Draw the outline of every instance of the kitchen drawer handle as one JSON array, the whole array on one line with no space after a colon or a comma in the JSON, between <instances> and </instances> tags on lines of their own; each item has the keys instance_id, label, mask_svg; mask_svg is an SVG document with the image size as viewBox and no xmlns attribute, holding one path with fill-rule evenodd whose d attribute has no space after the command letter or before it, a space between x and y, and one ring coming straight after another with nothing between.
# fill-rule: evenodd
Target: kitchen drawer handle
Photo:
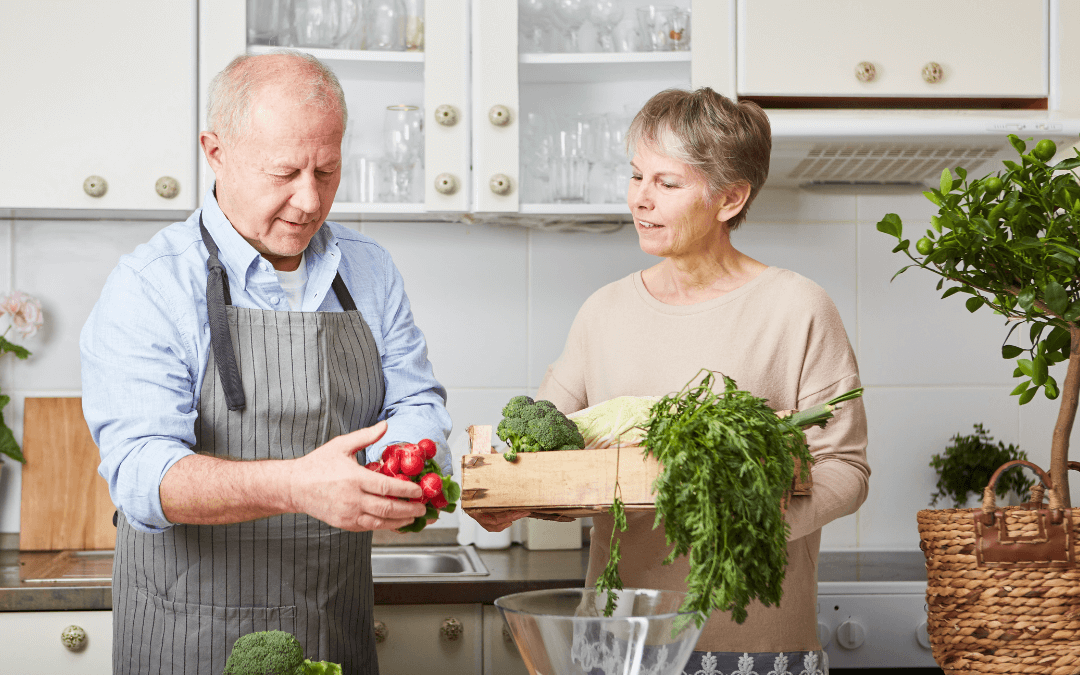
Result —
<instances>
[{"instance_id":1,"label":"kitchen drawer handle","mask_svg":"<svg viewBox=\"0 0 1080 675\"><path fill-rule=\"evenodd\" d=\"M876 69L873 63L866 61L862 61L856 65L855 72L855 76L860 82L867 83L874 81L876 77Z\"/></svg>"},{"instance_id":2,"label":"kitchen drawer handle","mask_svg":"<svg viewBox=\"0 0 1080 675\"><path fill-rule=\"evenodd\" d=\"M379 620L374 621L374 631L376 644L381 644L388 638L388 628L386 624Z\"/></svg>"},{"instance_id":3,"label":"kitchen drawer handle","mask_svg":"<svg viewBox=\"0 0 1080 675\"><path fill-rule=\"evenodd\" d=\"M944 71L941 65L935 62L929 62L922 68L922 77L924 81L930 84L935 84L941 82L944 76Z\"/></svg>"},{"instance_id":4,"label":"kitchen drawer handle","mask_svg":"<svg viewBox=\"0 0 1080 675\"><path fill-rule=\"evenodd\" d=\"M70 625L63 629L60 638L63 645L69 650L75 652L79 651L84 648L87 640L87 635L84 629L76 625Z\"/></svg>"},{"instance_id":5,"label":"kitchen drawer handle","mask_svg":"<svg viewBox=\"0 0 1080 675\"><path fill-rule=\"evenodd\" d=\"M489 111L489 120L493 125L500 126L505 126L509 124L511 120L511 114L509 108L500 104L498 104L491 107Z\"/></svg>"},{"instance_id":6,"label":"kitchen drawer handle","mask_svg":"<svg viewBox=\"0 0 1080 675\"><path fill-rule=\"evenodd\" d=\"M441 104L435 110L434 115L437 123L444 126L452 126L456 124L459 118L458 110L453 106L446 104Z\"/></svg>"},{"instance_id":7,"label":"kitchen drawer handle","mask_svg":"<svg viewBox=\"0 0 1080 675\"><path fill-rule=\"evenodd\" d=\"M494 174L489 181L489 186L492 192L495 194L504 196L510 194L512 190L512 183L510 178L504 174Z\"/></svg>"},{"instance_id":8,"label":"kitchen drawer handle","mask_svg":"<svg viewBox=\"0 0 1080 675\"><path fill-rule=\"evenodd\" d=\"M163 176L156 181L155 185L155 189L158 195L166 199L171 199L177 196L180 190L179 182L174 178L167 176Z\"/></svg>"},{"instance_id":9,"label":"kitchen drawer handle","mask_svg":"<svg viewBox=\"0 0 1080 675\"><path fill-rule=\"evenodd\" d=\"M445 195L451 195L455 193L459 186L456 177L449 173L439 173L435 179L435 188L438 193Z\"/></svg>"},{"instance_id":10,"label":"kitchen drawer handle","mask_svg":"<svg viewBox=\"0 0 1080 675\"><path fill-rule=\"evenodd\" d=\"M91 197L100 198L106 194L108 187L107 181L103 177L95 175L91 175L84 180L83 187L85 193Z\"/></svg>"},{"instance_id":11,"label":"kitchen drawer handle","mask_svg":"<svg viewBox=\"0 0 1080 675\"><path fill-rule=\"evenodd\" d=\"M463 625L458 619L451 617L444 620L440 628L440 633L443 639L451 642L459 640L463 635Z\"/></svg>"}]
</instances>

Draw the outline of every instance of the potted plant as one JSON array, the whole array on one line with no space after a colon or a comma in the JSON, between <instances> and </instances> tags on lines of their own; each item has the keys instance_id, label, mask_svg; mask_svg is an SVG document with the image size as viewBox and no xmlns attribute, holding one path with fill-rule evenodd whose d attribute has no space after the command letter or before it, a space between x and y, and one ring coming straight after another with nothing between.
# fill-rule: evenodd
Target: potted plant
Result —
<instances>
[{"instance_id":1,"label":"potted plant","mask_svg":"<svg viewBox=\"0 0 1080 675\"><path fill-rule=\"evenodd\" d=\"M975 423L973 434L964 436L957 434L953 436L943 453L936 454L931 458L930 465L937 472L936 492L931 495L930 506L936 506L939 501L949 500L958 508L964 507L972 496L981 498L983 490L996 470L1005 463L1015 460L1028 460L1027 454L1014 445L1006 445L1000 441L995 445L991 436L982 424ZM996 494L1003 499L1011 495L1025 495L1035 482L1021 472L1011 472L1001 477L996 486Z\"/></svg>"},{"instance_id":2,"label":"potted plant","mask_svg":"<svg viewBox=\"0 0 1080 675\"><path fill-rule=\"evenodd\" d=\"M23 337L28 338L36 334L43 323L41 304L39 300L20 291L15 291L0 297L0 316L7 315L10 323L0 338L0 356L10 352L20 359L26 359L31 353L25 348L13 343L7 339L7 334L13 329ZM10 396L0 393L0 453L20 463L25 463L25 459L12 431L3 419L2 410L10 401ZM4 462L0 457L0 466Z\"/></svg>"},{"instance_id":3,"label":"potted plant","mask_svg":"<svg viewBox=\"0 0 1080 675\"><path fill-rule=\"evenodd\" d=\"M939 208L913 249L898 215L889 213L877 225L877 229L900 240L893 252L902 252L913 262L896 273L915 267L937 274L944 297L965 292L970 313L988 307L1005 318L1008 326L1006 341L1022 325L1020 345L1004 344L1001 357L1016 360L1015 377L1021 380L1012 392L1023 406L1041 390L1048 399L1061 399L1052 439L1049 475L1026 461L1047 488L1049 506L1039 501L999 509L993 483L1013 462L998 468L985 490L982 508L919 511L920 545L927 558L928 632L935 659L947 673L1027 672L1034 653L1041 672L1080 672L1080 630L1069 627L1057 632L1055 618L1080 614L1080 596L1064 596L1052 589L1080 586L1079 549L1072 532L1080 523L1080 513L1069 511L1068 460L1069 438L1077 411L1080 375L1080 186L1073 170L1080 165L1080 154L1051 165L1057 146L1046 138L1030 148L1023 139L1009 135L1020 161L1004 161L1006 170L969 181L965 169L943 170L938 187L923 194ZM1049 373L1050 366L1067 361L1065 380L1060 383Z\"/></svg>"}]
</instances>

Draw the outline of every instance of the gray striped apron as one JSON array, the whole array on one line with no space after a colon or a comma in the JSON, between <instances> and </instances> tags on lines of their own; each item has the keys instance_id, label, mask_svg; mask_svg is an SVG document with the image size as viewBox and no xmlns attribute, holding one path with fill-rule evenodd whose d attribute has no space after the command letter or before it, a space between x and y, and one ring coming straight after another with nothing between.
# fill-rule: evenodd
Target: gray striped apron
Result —
<instances>
[{"instance_id":1,"label":"gray striped apron","mask_svg":"<svg viewBox=\"0 0 1080 675\"><path fill-rule=\"evenodd\" d=\"M353 533L334 528L305 514L288 514L249 522L220 526L176 525L161 534L139 532L119 517L113 579L113 673L121 674L220 675L236 638L252 631L285 630L297 636L308 658L342 664L345 675L378 675L372 615L371 532ZM374 337L338 275L333 286L345 312L302 312L257 310L231 307L227 280L213 240L199 222L209 252L208 305L212 343L198 407L195 452L241 459L284 459L298 457L341 434L374 424L382 408L385 386Z\"/></svg>"}]
</instances>

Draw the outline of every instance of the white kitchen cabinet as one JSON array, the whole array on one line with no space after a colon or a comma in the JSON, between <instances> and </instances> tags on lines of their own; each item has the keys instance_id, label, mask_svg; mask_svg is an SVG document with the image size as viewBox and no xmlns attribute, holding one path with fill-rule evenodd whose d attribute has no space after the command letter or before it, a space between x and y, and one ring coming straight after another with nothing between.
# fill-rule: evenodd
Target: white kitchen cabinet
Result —
<instances>
[{"instance_id":1,"label":"white kitchen cabinet","mask_svg":"<svg viewBox=\"0 0 1080 675\"><path fill-rule=\"evenodd\" d=\"M73 672L82 675L107 675L111 673L112 623L110 611L60 611L54 612L0 612L0 653L0 669L5 673L37 673L41 675L68 675ZM79 626L86 636L81 648L72 651L61 642L61 634L70 626Z\"/></svg>"},{"instance_id":2,"label":"white kitchen cabinet","mask_svg":"<svg viewBox=\"0 0 1080 675\"><path fill-rule=\"evenodd\" d=\"M378 660L381 675L410 675L432 671L445 675L482 675L482 655L483 645L481 604L453 605L376 605L374 612L376 623Z\"/></svg>"},{"instance_id":3,"label":"white kitchen cabinet","mask_svg":"<svg viewBox=\"0 0 1080 675\"><path fill-rule=\"evenodd\" d=\"M529 672L521 655L498 608L492 605L483 605L483 669L484 675L528 675Z\"/></svg>"},{"instance_id":4,"label":"white kitchen cabinet","mask_svg":"<svg viewBox=\"0 0 1080 675\"><path fill-rule=\"evenodd\" d=\"M192 0L116 0L93 2L82 0L36 0L0 3L0 79L7 93L0 109L0 209L96 209L189 210L196 205L196 2Z\"/></svg>"},{"instance_id":5,"label":"white kitchen cabinet","mask_svg":"<svg viewBox=\"0 0 1080 675\"><path fill-rule=\"evenodd\" d=\"M737 88L739 96L844 97L929 97L1046 98L1049 85L1049 0L915 0L865 3L854 0L737 0Z\"/></svg>"}]
</instances>

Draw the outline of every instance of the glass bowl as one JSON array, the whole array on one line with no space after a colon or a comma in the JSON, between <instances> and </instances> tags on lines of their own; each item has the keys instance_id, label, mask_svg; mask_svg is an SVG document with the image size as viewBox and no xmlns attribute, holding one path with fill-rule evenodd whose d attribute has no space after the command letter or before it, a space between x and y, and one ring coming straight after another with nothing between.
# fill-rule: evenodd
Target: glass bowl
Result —
<instances>
[{"instance_id":1,"label":"glass bowl","mask_svg":"<svg viewBox=\"0 0 1080 675\"><path fill-rule=\"evenodd\" d=\"M590 588L530 591L500 597L495 602L507 623L530 674L538 675L680 675L693 650L701 631L695 622L693 613L678 611L687 596L681 592L644 589L626 589L619 591L617 608L611 617L603 617L607 595Z\"/></svg>"}]
</instances>

